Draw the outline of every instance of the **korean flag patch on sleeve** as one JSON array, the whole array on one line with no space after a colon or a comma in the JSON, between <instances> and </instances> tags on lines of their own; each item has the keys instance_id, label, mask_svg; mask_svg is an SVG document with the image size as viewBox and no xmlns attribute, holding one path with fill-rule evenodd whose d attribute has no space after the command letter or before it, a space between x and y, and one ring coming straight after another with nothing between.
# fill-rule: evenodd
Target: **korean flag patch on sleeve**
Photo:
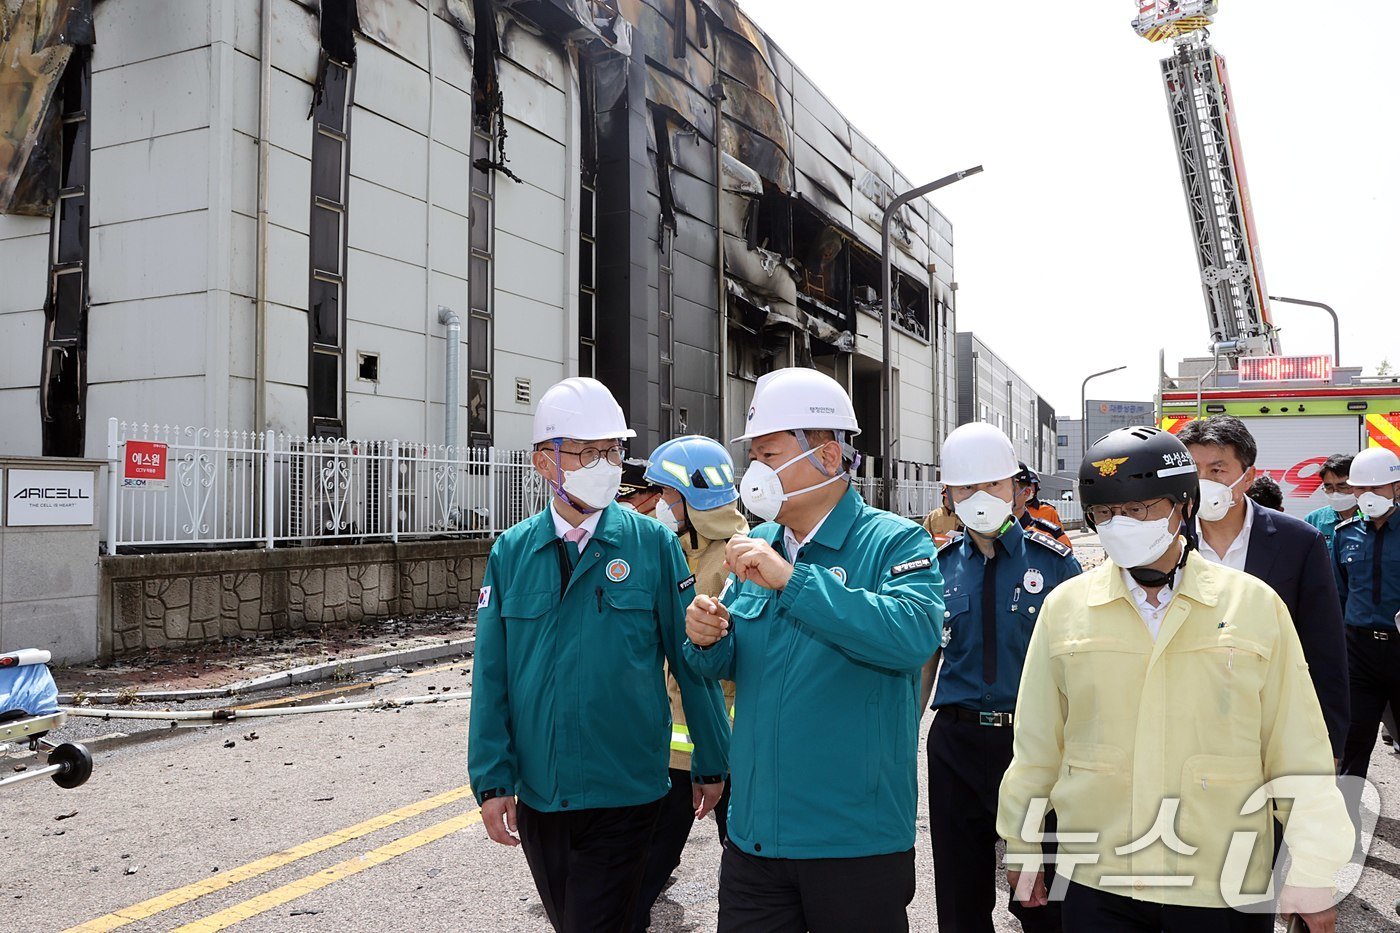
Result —
<instances>
[{"instance_id":1,"label":"korean flag patch on sleeve","mask_svg":"<svg viewBox=\"0 0 1400 933\"><path fill-rule=\"evenodd\" d=\"M484 586L480 588L478 598L478 610L486 608L490 605L491 593L491 586Z\"/></svg>"}]
</instances>

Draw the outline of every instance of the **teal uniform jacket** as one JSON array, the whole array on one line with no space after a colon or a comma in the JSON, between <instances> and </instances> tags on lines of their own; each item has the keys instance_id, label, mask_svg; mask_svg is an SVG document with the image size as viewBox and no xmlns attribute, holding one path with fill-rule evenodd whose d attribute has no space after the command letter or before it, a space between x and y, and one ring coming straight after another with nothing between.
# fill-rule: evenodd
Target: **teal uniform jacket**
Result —
<instances>
[{"instance_id":1,"label":"teal uniform jacket","mask_svg":"<svg viewBox=\"0 0 1400 933\"><path fill-rule=\"evenodd\" d=\"M570 573L565 543L557 537L550 508L510 528L493 544L479 593L469 730L468 771L479 803L485 795L515 795L533 810L556 811L640 805L659 799L667 793L671 718L662 660L667 660L677 678L693 744L694 775L718 782L728 771L729 725L719 685L704 682L681 662L685 609L692 597L693 579L676 536L657 521L611 505L603 511L594 534Z\"/></svg>"},{"instance_id":2,"label":"teal uniform jacket","mask_svg":"<svg viewBox=\"0 0 1400 933\"><path fill-rule=\"evenodd\" d=\"M917 755L921 669L938 647L943 616L942 583L931 537L918 525L868 505L850 488L798 555L788 587L776 592L730 577L722 598L731 616L731 633L706 650L686 641L685 657L703 677L734 680L736 686L728 831L731 842L745 852L763 857L803 859L860 857L906 851L914 846L917 792ZM753 532L783 554L783 528L766 522Z\"/></svg>"}]
</instances>

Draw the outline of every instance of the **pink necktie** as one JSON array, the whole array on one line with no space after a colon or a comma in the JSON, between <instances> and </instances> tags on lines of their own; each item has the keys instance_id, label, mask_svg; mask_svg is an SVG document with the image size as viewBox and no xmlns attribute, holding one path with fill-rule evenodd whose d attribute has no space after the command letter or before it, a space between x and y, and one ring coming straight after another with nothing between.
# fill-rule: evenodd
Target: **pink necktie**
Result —
<instances>
[{"instance_id":1,"label":"pink necktie","mask_svg":"<svg viewBox=\"0 0 1400 933\"><path fill-rule=\"evenodd\" d=\"M576 544L580 553L581 553L584 547L584 541L588 534L587 530L581 527L577 527L571 529L564 534L564 540Z\"/></svg>"}]
</instances>

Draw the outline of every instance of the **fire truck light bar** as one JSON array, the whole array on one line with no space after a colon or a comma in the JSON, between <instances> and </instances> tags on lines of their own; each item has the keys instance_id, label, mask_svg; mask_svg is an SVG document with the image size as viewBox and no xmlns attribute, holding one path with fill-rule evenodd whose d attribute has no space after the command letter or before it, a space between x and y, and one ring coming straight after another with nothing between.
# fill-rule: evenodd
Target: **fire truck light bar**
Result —
<instances>
[{"instance_id":1,"label":"fire truck light bar","mask_svg":"<svg viewBox=\"0 0 1400 933\"><path fill-rule=\"evenodd\" d=\"M1300 356L1241 357L1238 361L1238 380L1240 384L1251 384L1296 381L1330 381L1332 372L1332 361L1330 355Z\"/></svg>"}]
</instances>

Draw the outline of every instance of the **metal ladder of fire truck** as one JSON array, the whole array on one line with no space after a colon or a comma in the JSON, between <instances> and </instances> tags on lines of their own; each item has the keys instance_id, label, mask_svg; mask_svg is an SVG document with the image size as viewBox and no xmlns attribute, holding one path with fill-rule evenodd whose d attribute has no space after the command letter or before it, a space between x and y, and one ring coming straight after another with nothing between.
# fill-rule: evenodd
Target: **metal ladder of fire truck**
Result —
<instances>
[{"instance_id":1,"label":"metal ladder of fire truck","mask_svg":"<svg viewBox=\"0 0 1400 933\"><path fill-rule=\"evenodd\" d=\"M1230 357L1280 354L1279 341L1270 316L1249 204L1243 166L1231 117L1232 102L1223 62L1210 45L1204 29L1176 37L1172 54L1161 62L1179 164L1192 227L1214 353Z\"/></svg>"}]
</instances>

